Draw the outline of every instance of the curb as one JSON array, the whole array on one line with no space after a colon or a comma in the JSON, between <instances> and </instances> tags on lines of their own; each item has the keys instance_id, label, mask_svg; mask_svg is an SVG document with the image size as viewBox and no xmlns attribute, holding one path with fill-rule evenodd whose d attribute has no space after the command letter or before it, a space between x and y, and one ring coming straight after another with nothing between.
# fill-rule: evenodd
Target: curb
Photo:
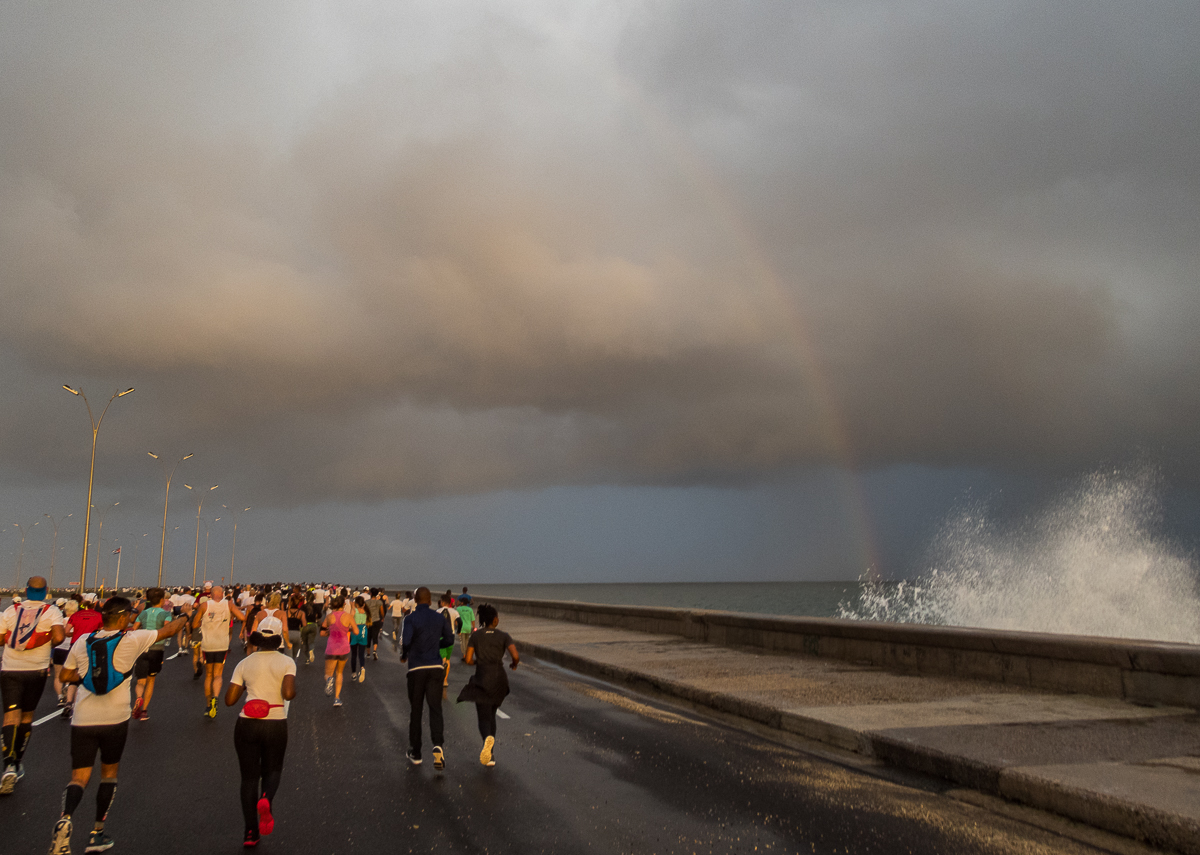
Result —
<instances>
[{"instance_id":1,"label":"curb","mask_svg":"<svg viewBox=\"0 0 1200 855\"><path fill-rule=\"evenodd\" d=\"M521 653L583 674L643 691L662 694L880 760L897 767L938 777L991 795L1066 817L1072 820L1186 855L1200 855L1200 825L1188 818L1099 793L1065 785L1016 770L993 765L919 746L875 732L855 730L751 701L648 674L628 667L607 664L553 648L517 640Z\"/></svg>"}]
</instances>

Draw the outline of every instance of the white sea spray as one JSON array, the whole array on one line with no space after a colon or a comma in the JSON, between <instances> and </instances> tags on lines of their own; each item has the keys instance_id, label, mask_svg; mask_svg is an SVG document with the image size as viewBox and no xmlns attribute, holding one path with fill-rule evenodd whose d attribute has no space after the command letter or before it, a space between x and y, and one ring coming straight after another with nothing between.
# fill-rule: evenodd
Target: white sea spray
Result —
<instances>
[{"instance_id":1,"label":"white sea spray","mask_svg":"<svg viewBox=\"0 0 1200 855\"><path fill-rule=\"evenodd\" d=\"M1200 643L1200 597L1194 560L1161 536L1160 480L1152 470L1132 472L1113 471L1091 475L1050 503L1043 511L1017 524L999 524L983 509L964 510L949 519L931 546L927 571L914 579L898 582L865 580L858 598L841 602L838 616L864 620L919 623Z\"/></svg>"}]
</instances>

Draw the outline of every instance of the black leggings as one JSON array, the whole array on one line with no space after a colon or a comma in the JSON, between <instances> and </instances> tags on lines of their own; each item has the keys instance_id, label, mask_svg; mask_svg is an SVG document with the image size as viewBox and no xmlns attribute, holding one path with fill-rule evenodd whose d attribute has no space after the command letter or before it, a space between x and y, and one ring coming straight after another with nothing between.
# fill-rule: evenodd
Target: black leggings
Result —
<instances>
[{"instance_id":1,"label":"black leggings","mask_svg":"<svg viewBox=\"0 0 1200 855\"><path fill-rule=\"evenodd\" d=\"M272 803L280 782L288 736L286 719L272 720L239 717L235 725L234 743L238 758L241 776L240 796L246 830L258 831L257 803L261 795Z\"/></svg>"},{"instance_id":2,"label":"black leggings","mask_svg":"<svg viewBox=\"0 0 1200 855\"><path fill-rule=\"evenodd\" d=\"M350 666L352 673L357 673L360 667L365 667L366 656L368 648L364 645L351 644L351 653Z\"/></svg>"},{"instance_id":3,"label":"black leggings","mask_svg":"<svg viewBox=\"0 0 1200 855\"><path fill-rule=\"evenodd\" d=\"M498 705L490 704L476 703L477 716L480 735L485 739L489 736L495 737L496 733L496 713L499 707Z\"/></svg>"}]
</instances>

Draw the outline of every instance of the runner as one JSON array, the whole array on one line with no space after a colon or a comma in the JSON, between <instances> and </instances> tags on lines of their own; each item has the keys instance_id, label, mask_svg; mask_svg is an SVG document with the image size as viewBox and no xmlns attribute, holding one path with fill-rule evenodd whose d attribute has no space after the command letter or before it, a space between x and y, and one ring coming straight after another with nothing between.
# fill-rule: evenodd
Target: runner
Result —
<instances>
[{"instance_id":1,"label":"runner","mask_svg":"<svg viewBox=\"0 0 1200 855\"><path fill-rule=\"evenodd\" d=\"M96 602L94 595L90 593L83 595L80 608L68 618L67 627L68 639L71 645L80 637L101 628L102 624L102 618L99 611L95 608ZM69 720L71 717L77 686L64 681L65 689L65 702L62 708L62 717Z\"/></svg>"},{"instance_id":2,"label":"runner","mask_svg":"<svg viewBox=\"0 0 1200 855\"><path fill-rule=\"evenodd\" d=\"M369 618L363 597L360 595L355 597L351 614L356 627L350 638L351 651L350 655L351 667L351 680L361 682L365 681L365 667L366 655L368 648Z\"/></svg>"},{"instance_id":3,"label":"runner","mask_svg":"<svg viewBox=\"0 0 1200 855\"><path fill-rule=\"evenodd\" d=\"M231 624L234 617L245 621L245 614L235 605L224 598L223 586L217 585L212 588L211 598L203 602L195 611L191 624L202 629L201 649L204 657L206 710L204 715L214 720L217 713L217 698L221 687L223 670L230 644Z\"/></svg>"},{"instance_id":4,"label":"runner","mask_svg":"<svg viewBox=\"0 0 1200 855\"><path fill-rule=\"evenodd\" d=\"M188 633L190 640L191 653L193 670L193 680L198 680L204 676L204 666L202 650L203 632L202 628L193 628L196 613L200 606L207 602L211 597L211 583L206 583L201 592L189 609L185 606L184 612L188 617Z\"/></svg>"},{"instance_id":5,"label":"runner","mask_svg":"<svg viewBox=\"0 0 1200 855\"><path fill-rule=\"evenodd\" d=\"M394 651L398 651L402 623L404 616L408 613L407 600L405 596L398 591L391 603L389 611L392 619L392 629L391 634Z\"/></svg>"},{"instance_id":6,"label":"runner","mask_svg":"<svg viewBox=\"0 0 1200 855\"><path fill-rule=\"evenodd\" d=\"M136 700L132 713L132 719L145 722L149 719L148 710L154 691L156 677L162 670L165 652L169 639L154 642L151 648L138 657L135 663L135 690ZM164 599L165 593L163 589L156 587L148 589L146 596L149 606L138 615L134 623L135 629L157 631L172 621L172 613L166 607L170 602ZM179 619L186 625L188 617L181 615Z\"/></svg>"},{"instance_id":7,"label":"runner","mask_svg":"<svg viewBox=\"0 0 1200 855\"><path fill-rule=\"evenodd\" d=\"M374 660L378 660L377 647L384 614L384 601L379 588L371 588L370 597L365 603L368 619L368 647Z\"/></svg>"},{"instance_id":8,"label":"runner","mask_svg":"<svg viewBox=\"0 0 1200 855\"><path fill-rule=\"evenodd\" d=\"M475 673L458 695L457 702L470 701L476 704L479 731L484 742L480 755L480 764L490 767L495 766L494 750L496 731L496 713L509 691L508 679L503 666L503 658L506 650L511 659L510 669L516 671L519 663L519 655L514 642L508 634L498 630L499 618L496 608L486 603L479 608L480 628L471 634L465 656L467 664L477 663Z\"/></svg>"},{"instance_id":9,"label":"runner","mask_svg":"<svg viewBox=\"0 0 1200 855\"><path fill-rule=\"evenodd\" d=\"M272 805L279 786L288 737L287 728L288 702L295 697L296 662L279 651L284 629L280 619L269 617L261 620L249 640L254 651L236 666L225 696L226 706L234 706L245 690L247 700L239 714L234 731L234 743L241 773L241 801L245 826L244 847L256 847L261 835L270 835L274 827Z\"/></svg>"},{"instance_id":10,"label":"runner","mask_svg":"<svg viewBox=\"0 0 1200 855\"><path fill-rule=\"evenodd\" d=\"M470 598L464 592L465 600L460 597L456 609L461 620L458 635L462 658L465 663L468 644L468 640L473 631L478 628L475 612L470 603Z\"/></svg>"},{"instance_id":11,"label":"runner","mask_svg":"<svg viewBox=\"0 0 1200 855\"><path fill-rule=\"evenodd\" d=\"M410 703L410 747L405 757L414 765L421 765L421 723L424 706L428 704L435 769L443 769L445 765L443 745L444 727L442 711L442 693L436 681L442 676L443 667L439 650L448 646L452 648L454 641L453 631L446 616L430 608L431 596L427 587L419 587L416 592L416 610L403 621L401 661L408 663L407 686Z\"/></svg>"},{"instance_id":12,"label":"runner","mask_svg":"<svg viewBox=\"0 0 1200 855\"><path fill-rule=\"evenodd\" d=\"M62 642L54 647L52 651L52 658L54 677L54 685L58 707L61 709L67 705L67 685L61 681L61 672L69 652L71 641L69 629ZM75 593L69 598L56 601L56 605L62 612L69 628L71 616L78 610L80 602L79 594Z\"/></svg>"},{"instance_id":13,"label":"runner","mask_svg":"<svg viewBox=\"0 0 1200 855\"><path fill-rule=\"evenodd\" d=\"M48 587L45 578L36 575L28 580L24 600L9 607L0 620L0 644L4 644L4 654L0 669L0 696L3 706L3 720L0 729L4 768L0 778L0 795L10 795L24 774L23 758L31 736L33 717L46 683L53 647L62 642L65 636L65 621L58 608L47 601Z\"/></svg>"},{"instance_id":14,"label":"runner","mask_svg":"<svg viewBox=\"0 0 1200 855\"><path fill-rule=\"evenodd\" d=\"M319 625L322 617L323 607L315 603L313 595L309 594L302 610L304 617L304 621L300 636L301 645L303 653L306 657L305 664L313 664L315 657L314 648L315 640L319 631Z\"/></svg>"},{"instance_id":15,"label":"runner","mask_svg":"<svg viewBox=\"0 0 1200 855\"><path fill-rule=\"evenodd\" d=\"M264 598L260 593L254 596L251 606L245 612L246 617L243 619L241 629L239 633L239 638L244 648L248 643L249 630L259 613L264 608L263 603Z\"/></svg>"},{"instance_id":16,"label":"runner","mask_svg":"<svg viewBox=\"0 0 1200 855\"><path fill-rule=\"evenodd\" d=\"M301 637L306 621L306 617L303 609L304 601L301 593L295 592L290 595L287 616L287 635L293 651L293 658L298 659L302 651Z\"/></svg>"},{"instance_id":17,"label":"runner","mask_svg":"<svg viewBox=\"0 0 1200 855\"><path fill-rule=\"evenodd\" d=\"M328 636L325 653L325 695L335 695L334 707L342 707L341 695L344 669L350 650L350 636L355 630L355 623L352 617L342 610L345 603L343 597L339 595L332 600L330 612L326 615L320 634Z\"/></svg>"},{"instance_id":18,"label":"runner","mask_svg":"<svg viewBox=\"0 0 1200 855\"><path fill-rule=\"evenodd\" d=\"M443 615L451 628L451 639L448 646L443 646L439 651L443 663L444 673L443 687L448 686L451 659L454 645L454 638L462 624L462 619L453 606L453 595L448 591L439 598L439 607L437 611Z\"/></svg>"},{"instance_id":19,"label":"runner","mask_svg":"<svg viewBox=\"0 0 1200 855\"><path fill-rule=\"evenodd\" d=\"M125 682L140 655L157 642L169 639L186 619L181 617L157 630L125 631L132 621L132 604L127 598L116 596L106 601L102 610L103 628L80 638L73 645L63 672L65 680L81 683L70 735L72 773L62 799L62 812L53 832L50 855L69 855L73 813L80 806L98 752L101 760L101 779L97 794L96 820L85 853L98 853L110 849L115 843L105 832L105 822L117 788L119 765L126 740L131 713L129 688Z\"/></svg>"},{"instance_id":20,"label":"runner","mask_svg":"<svg viewBox=\"0 0 1200 855\"><path fill-rule=\"evenodd\" d=\"M287 616L286 612L282 607L282 594L278 591L274 591L269 595L266 606L251 614L245 624L246 628L244 634L247 640L262 620L268 617L273 617L283 622ZM283 641L286 650L291 650L291 642L285 634Z\"/></svg>"}]
</instances>

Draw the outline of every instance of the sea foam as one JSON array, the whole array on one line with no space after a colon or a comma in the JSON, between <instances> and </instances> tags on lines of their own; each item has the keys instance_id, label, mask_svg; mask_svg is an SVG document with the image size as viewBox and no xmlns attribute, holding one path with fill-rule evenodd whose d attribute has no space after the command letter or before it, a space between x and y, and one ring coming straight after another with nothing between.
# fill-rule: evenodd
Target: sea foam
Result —
<instances>
[{"instance_id":1,"label":"sea foam","mask_svg":"<svg viewBox=\"0 0 1200 855\"><path fill-rule=\"evenodd\" d=\"M865 580L858 598L841 603L838 616L847 618L1200 643L1200 604L1196 568L1189 556L1161 535L1161 482L1153 471L1109 472L1092 474L1057 497L1041 513L1014 524L1001 524L983 508L960 511L949 519L931 545L927 572L901 583Z\"/></svg>"}]
</instances>

